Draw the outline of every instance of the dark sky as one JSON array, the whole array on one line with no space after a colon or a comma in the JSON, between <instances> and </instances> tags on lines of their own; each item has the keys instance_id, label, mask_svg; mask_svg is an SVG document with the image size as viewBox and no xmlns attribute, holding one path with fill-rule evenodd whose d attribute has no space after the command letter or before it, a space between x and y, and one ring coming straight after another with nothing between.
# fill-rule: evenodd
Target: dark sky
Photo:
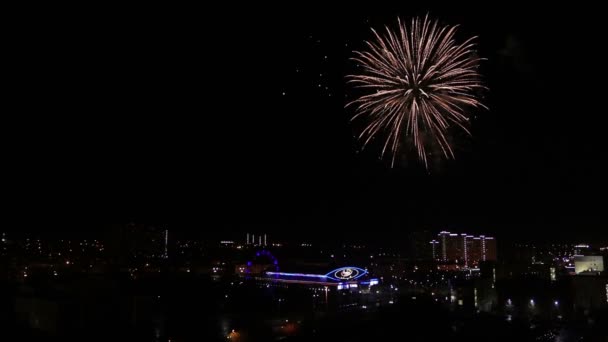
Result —
<instances>
[{"instance_id":1,"label":"dark sky","mask_svg":"<svg viewBox=\"0 0 608 342\"><path fill-rule=\"evenodd\" d=\"M595 18L592 9L557 8L538 10L522 7L497 8L421 6L405 2L399 6L361 5L348 9L238 7L201 10L144 8L115 11L92 11L15 23L11 53L18 78L14 85L19 100L3 126L9 216L20 229L88 229L103 222L159 222L194 231L208 229L223 233L256 229L287 235L294 231L322 233L331 238L341 238L358 229L388 237L422 227L445 228L510 236L604 237L605 147L605 20ZM456 160L435 167L429 172L415 163L391 169L370 152L359 152L349 120L353 113L344 109L345 97L353 94L343 77L354 68L347 58L371 36L370 28L395 24L397 17L407 18L428 13L446 24L460 24L459 38L478 35L479 53L486 59L481 68L489 90L484 101L491 110L479 112L473 123L473 137L461 145Z\"/></svg>"}]
</instances>

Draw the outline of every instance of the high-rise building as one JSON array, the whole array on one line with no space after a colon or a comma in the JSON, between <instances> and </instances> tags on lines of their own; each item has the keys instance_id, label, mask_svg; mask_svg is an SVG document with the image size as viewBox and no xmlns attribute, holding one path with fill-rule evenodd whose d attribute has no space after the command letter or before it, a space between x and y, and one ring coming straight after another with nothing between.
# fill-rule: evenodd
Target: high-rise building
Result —
<instances>
[{"instance_id":1,"label":"high-rise building","mask_svg":"<svg viewBox=\"0 0 608 342\"><path fill-rule=\"evenodd\" d=\"M439 243L441 252L440 255L442 261L446 261L448 260L447 251L447 245L448 245L447 241L449 237L450 233L446 231L443 231L438 234Z\"/></svg>"},{"instance_id":2,"label":"high-rise building","mask_svg":"<svg viewBox=\"0 0 608 342\"><path fill-rule=\"evenodd\" d=\"M475 266L479 261L483 261L483 246L481 237L472 237L471 240L471 247L468 252L468 257L469 263L471 266Z\"/></svg>"},{"instance_id":3,"label":"high-rise building","mask_svg":"<svg viewBox=\"0 0 608 342\"><path fill-rule=\"evenodd\" d=\"M163 256L166 260L168 257L168 250L169 238L169 234L168 229L165 229L164 234L164 252Z\"/></svg>"},{"instance_id":4,"label":"high-rise building","mask_svg":"<svg viewBox=\"0 0 608 342\"><path fill-rule=\"evenodd\" d=\"M462 240L457 234L449 233L445 237L445 242L446 240L445 247L446 249L444 253L445 255L445 261L453 261L458 263L464 259L464 248Z\"/></svg>"},{"instance_id":5,"label":"high-rise building","mask_svg":"<svg viewBox=\"0 0 608 342\"><path fill-rule=\"evenodd\" d=\"M574 246L574 250L573 251L574 255L588 255L590 251L590 245L586 244L578 244Z\"/></svg>"},{"instance_id":6,"label":"high-rise building","mask_svg":"<svg viewBox=\"0 0 608 342\"><path fill-rule=\"evenodd\" d=\"M257 241L256 239L256 235L254 234L246 233L246 244L248 245L261 246L267 246L268 244L268 238L267 234L261 234L259 235Z\"/></svg>"},{"instance_id":7,"label":"high-rise building","mask_svg":"<svg viewBox=\"0 0 608 342\"><path fill-rule=\"evenodd\" d=\"M456 234L445 231L438 233L438 239L430 241L431 247L434 258L438 259L444 262L464 265L466 267L477 267L481 261L496 261L496 239L483 235L477 237L472 235L464 234Z\"/></svg>"},{"instance_id":8,"label":"high-rise building","mask_svg":"<svg viewBox=\"0 0 608 342\"><path fill-rule=\"evenodd\" d=\"M433 240L430 242L431 246L432 258L434 260L439 260L440 256L439 254L440 250L439 241L435 240Z\"/></svg>"},{"instance_id":9,"label":"high-rise building","mask_svg":"<svg viewBox=\"0 0 608 342\"><path fill-rule=\"evenodd\" d=\"M497 259L496 244L496 240L492 237L484 237L483 242L484 242L483 246L484 248L482 251L483 255L482 256L482 260L487 261L496 261Z\"/></svg>"},{"instance_id":10,"label":"high-rise building","mask_svg":"<svg viewBox=\"0 0 608 342\"><path fill-rule=\"evenodd\" d=\"M604 271L604 261L603 256L578 256L578 255L574 257L575 271L576 274L587 273L596 273Z\"/></svg>"}]
</instances>

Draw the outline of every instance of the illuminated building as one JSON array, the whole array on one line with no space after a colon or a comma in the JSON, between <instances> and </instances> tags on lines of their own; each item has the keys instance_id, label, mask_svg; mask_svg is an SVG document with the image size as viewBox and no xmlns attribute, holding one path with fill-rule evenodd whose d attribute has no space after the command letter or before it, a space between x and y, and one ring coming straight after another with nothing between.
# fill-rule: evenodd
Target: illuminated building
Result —
<instances>
[{"instance_id":1,"label":"illuminated building","mask_svg":"<svg viewBox=\"0 0 608 342\"><path fill-rule=\"evenodd\" d=\"M458 235L445 231L439 232L439 238L441 249L441 259L445 262L451 261L462 260L463 256L462 244Z\"/></svg>"},{"instance_id":2,"label":"illuminated building","mask_svg":"<svg viewBox=\"0 0 608 342\"><path fill-rule=\"evenodd\" d=\"M284 272L266 272L264 277L258 279L271 282L293 284L297 284L311 286L323 286L334 287L338 290L344 290L366 288L379 284L378 279L373 278L369 278L369 274L367 270L352 266L348 266L335 269L325 274L294 273Z\"/></svg>"},{"instance_id":3,"label":"illuminated building","mask_svg":"<svg viewBox=\"0 0 608 342\"><path fill-rule=\"evenodd\" d=\"M483 246L481 242L481 238L479 237L471 237L469 241L470 241L470 247L468 250L468 260L469 264L474 265L478 262L483 260L482 254Z\"/></svg>"},{"instance_id":4,"label":"illuminated building","mask_svg":"<svg viewBox=\"0 0 608 342\"><path fill-rule=\"evenodd\" d=\"M604 263L603 256L580 256L578 255L574 257L575 271L576 274L579 274L587 272L595 272L595 273L604 271Z\"/></svg>"},{"instance_id":5,"label":"illuminated building","mask_svg":"<svg viewBox=\"0 0 608 342\"><path fill-rule=\"evenodd\" d=\"M441 260L443 261L447 261L447 239L449 235L449 232L443 231L439 233L439 239L441 251Z\"/></svg>"},{"instance_id":6,"label":"illuminated building","mask_svg":"<svg viewBox=\"0 0 608 342\"><path fill-rule=\"evenodd\" d=\"M481 261L496 261L496 239L483 235L477 237L472 235L464 234L456 234L445 231L438 233L438 240L432 240L431 243L433 250L433 255L443 262L450 263L461 264L467 267L477 267ZM440 249L439 253L436 249Z\"/></svg>"},{"instance_id":7,"label":"illuminated building","mask_svg":"<svg viewBox=\"0 0 608 342\"><path fill-rule=\"evenodd\" d=\"M590 248L591 247L587 244L579 244L574 246L574 255L582 255L589 254Z\"/></svg>"},{"instance_id":8,"label":"illuminated building","mask_svg":"<svg viewBox=\"0 0 608 342\"><path fill-rule=\"evenodd\" d=\"M279 271L279 262L275 256L268 250L261 250L256 252L252 259L245 264L241 265L236 265L235 272L239 275L243 277L257 280L268 284L268 285L277 283L285 285L290 284L296 284L311 287L323 286L327 288L336 288L337 290L358 289L367 289L371 286L378 284L378 280L369 278L368 270L359 267L349 266L335 269L326 273L317 273L291 272Z\"/></svg>"},{"instance_id":9,"label":"illuminated building","mask_svg":"<svg viewBox=\"0 0 608 342\"><path fill-rule=\"evenodd\" d=\"M260 234L258 237L257 244L256 241L256 235L254 234L246 233L246 245L263 246L267 246L268 244L268 239L267 234Z\"/></svg>"},{"instance_id":10,"label":"illuminated building","mask_svg":"<svg viewBox=\"0 0 608 342\"><path fill-rule=\"evenodd\" d=\"M168 257L168 245L169 241L168 232L167 228L164 232L164 258L167 259Z\"/></svg>"},{"instance_id":11,"label":"illuminated building","mask_svg":"<svg viewBox=\"0 0 608 342\"><path fill-rule=\"evenodd\" d=\"M439 255L438 254L440 249L439 245L439 241L435 240L433 240L430 242L431 246L432 258L433 260L437 260L439 259Z\"/></svg>"},{"instance_id":12,"label":"illuminated building","mask_svg":"<svg viewBox=\"0 0 608 342\"><path fill-rule=\"evenodd\" d=\"M446 245L445 257L444 261L454 261L457 263L463 259L464 257L462 240L459 238L458 234L449 233L449 234L445 236L445 242L446 240L445 247Z\"/></svg>"},{"instance_id":13,"label":"illuminated building","mask_svg":"<svg viewBox=\"0 0 608 342\"><path fill-rule=\"evenodd\" d=\"M483 243L484 241L482 252L482 260L494 261L497 260L496 244L496 240L492 237L483 237Z\"/></svg>"}]
</instances>

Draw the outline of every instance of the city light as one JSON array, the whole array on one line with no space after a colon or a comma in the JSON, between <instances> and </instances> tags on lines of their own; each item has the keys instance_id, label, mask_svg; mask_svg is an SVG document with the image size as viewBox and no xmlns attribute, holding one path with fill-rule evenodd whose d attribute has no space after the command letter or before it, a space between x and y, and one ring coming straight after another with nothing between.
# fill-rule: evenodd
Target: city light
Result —
<instances>
[{"instance_id":1,"label":"city light","mask_svg":"<svg viewBox=\"0 0 608 342\"><path fill-rule=\"evenodd\" d=\"M277 272L266 272L267 275L272 276L297 277L314 278L318 278L322 279L325 278L338 281L343 280L355 280L367 274L366 270L356 267L343 267L334 270L324 275L314 274L297 273Z\"/></svg>"},{"instance_id":2,"label":"city light","mask_svg":"<svg viewBox=\"0 0 608 342\"><path fill-rule=\"evenodd\" d=\"M477 288L474 288L474 306L477 307L478 307L478 299Z\"/></svg>"},{"instance_id":3,"label":"city light","mask_svg":"<svg viewBox=\"0 0 608 342\"><path fill-rule=\"evenodd\" d=\"M310 274L298 273L275 272L266 272L267 275L276 276L298 277L302 277L319 278L327 278L327 276L325 275Z\"/></svg>"},{"instance_id":4,"label":"city light","mask_svg":"<svg viewBox=\"0 0 608 342\"><path fill-rule=\"evenodd\" d=\"M568 262L564 262L562 251L531 245L521 252L521 259L512 267L507 257L499 263L474 264L471 260L475 258L472 238L466 249L465 259L457 259L460 265L431 259L427 237L419 244L428 247L428 256L401 263L406 258L388 249L368 247L363 251L343 251L326 247L323 251L316 245L303 252L300 243L286 243L284 248L296 248L285 252L287 258L279 270L277 259L269 256L276 251L245 245L244 250L222 248L218 243L209 244L215 249L205 250L203 259L184 246L202 246L192 241L177 241L175 255L185 254L169 264L164 259L163 229L148 251L129 250L114 261L99 254L99 242L72 241L71 246L81 245L86 249L74 248L74 254L67 252L70 244L67 240L58 247L41 242L44 253L38 253L39 244L33 239L28 250L24 242L15 245L12 236L7 245L24 249L22 255L32 258L12 262L15 268L11 275L14 282L26 288L39 286L39 280L45 280L59 295L78 276L102 278L105 271L119 265L127 278L138 286L155 282L161 269L164 277L190 281L209 282L209 286L194 290L213 294L218 307L227 305L231 310L267 300L274 317L266 321L271 323L278 340L284 336L288 325L299 325L296 306L309 305L308 309L339 315L357 310L370 317L399 306L399 310L408 310L408 301L411 308L425 310L425 304L457 314L463 309L475 316L474 312L501 320L507 326L514 323L529 325L538 314L551 323L571 324L570 307L587 308L590 304L604 306L608 301L608 284L603 274L587 272L584 276L568 275L568 264L580 261L580 257L568 258ZM252 331L228 321L217 335L234 341L253 338ZM161 309L173 302L176 297L163 295L163 299L153 294L145 294ZM354 264L353 259L365 262L362 266L327 267L327 256L335 252L337 264ZM554 291L555 279L569 283L572 291ZM447 249L465 247L457 244L465 235L458 234L452 242L447 234ZM513 288L519 282L535 291L524 295ZM550 288L545 292L530 285L540 280ZM544 325L537 325L532 333L541 336L546 333ZM162 327L160 335L166 340L166 328ZM441 256L441 245L437 243L437 252ZM399 302L398 292L407 302ZM581 293L588 297L581 299L576 297ZM591 311L590 317L596 320L595 314ZM307 262L311 256L318 260ZM285 322L288 313L292 318ZM469 267L464 266L468 257ZM59 257L59 248L64 255ZM4 246L0 242L0 253ZM565 249L563 253L573 253ZM460 336L456 330L454 336Z\"/></svg>"}]
</instances>

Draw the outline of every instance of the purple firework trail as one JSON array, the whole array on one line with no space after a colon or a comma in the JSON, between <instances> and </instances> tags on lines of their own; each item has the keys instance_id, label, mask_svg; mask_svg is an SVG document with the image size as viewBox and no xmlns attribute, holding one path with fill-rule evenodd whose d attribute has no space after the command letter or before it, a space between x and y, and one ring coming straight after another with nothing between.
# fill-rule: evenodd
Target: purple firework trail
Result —
<instances>
[{"instance_id":1,"label":"purple firework trail","mask_svg":"<svg viewBox=\"0 0 608 342\"><path fill-rule=\"evenodd\" d=\"M428 157L430 145L439 145L445 158L454 158L454 153L449 138L448 130L452 127L457 127L469 134L469 110L473 107L484 107L478 100L475 94L477 90L485 88L482 84L478 69L481 59L475 53L475 36L459 44L454 39L457 26L440 26L437 21L429 20L427 15L424 19L414 18L409 26L398 20L398 30L392 30L387 27L384 36L372 29L375 39L365 42L367 47L364 51L356 51L353 59L360 67L358 74L348 75L348 82L365 90L365 94L346 105L355 105L356 113L352 120L362 117L366 119L366 125L359 135L364 147L378 134L384 135L383 156L388 149L392 153L392 166L401 147L413 145L420 159L428 169Z\"/></svg>"}]
</instances>

